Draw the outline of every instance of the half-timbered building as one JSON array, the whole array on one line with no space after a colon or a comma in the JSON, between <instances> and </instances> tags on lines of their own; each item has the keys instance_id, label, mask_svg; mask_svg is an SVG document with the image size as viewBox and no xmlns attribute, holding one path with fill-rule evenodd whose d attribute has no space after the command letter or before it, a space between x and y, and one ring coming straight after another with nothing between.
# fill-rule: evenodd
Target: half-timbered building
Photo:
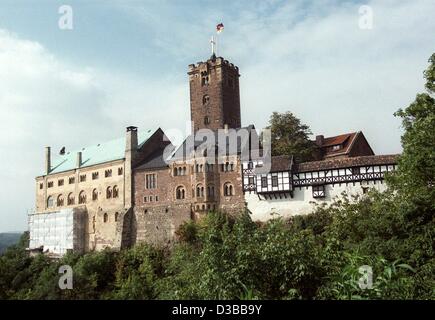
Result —
<instances>
[{"instance_id":1,"label":"half-timbered building","mask_svg":"<svg viewBox=\"0 0 435 320\"><path fill-rule=\"evenodd\" d=\"M328 159L317 161L294 164L293 157L281 156L272 158L271 168L270 172L262 172L263 163L256 161L248 161L243 163L243 188L248 209L254 220L267 220L276 215L285 217L312 212L315 204L332 201L336 197L345 192L352 195L367 193L371 187L381 191L387 189L384 181L385 175L395 170L397 165L397 155L372 155L353 157Z\"/></svg>"}]
</instances>

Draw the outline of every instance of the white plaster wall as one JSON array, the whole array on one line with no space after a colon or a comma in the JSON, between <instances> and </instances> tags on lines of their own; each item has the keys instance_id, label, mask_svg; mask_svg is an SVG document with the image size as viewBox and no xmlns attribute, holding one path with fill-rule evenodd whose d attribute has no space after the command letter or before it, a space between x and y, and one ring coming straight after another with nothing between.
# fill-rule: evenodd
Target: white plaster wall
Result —
<instances>
[{"instance_id":1,"label":"white plaster wall","mask_svg":"<svg viewBox=\"0 0 435 320\"><path fill-rule=\"evenodd\" d=\"M348 194L363 194L363 190L360 183L355 183L355 187L351 182L347 186L344 182L340 187L338 184L332 185L325 185L325 198L318 199L312 198L312 187L301 187L300 191L298 187L294 188L293 198L288 197L280 199L271 199L263 200L263 196L261 201L256 193L245 193L245 199L248 209L252 213L251 217L253 221L266 221L275 217L281 217L286 218L291 216L311 213L316 203L323 203L321 202L331 203L334 198L341 196L342 191ZM387 190L385 182L377 181L375 182L371 181L364 185L381 191Z\"/></svg>"}]
</instances>

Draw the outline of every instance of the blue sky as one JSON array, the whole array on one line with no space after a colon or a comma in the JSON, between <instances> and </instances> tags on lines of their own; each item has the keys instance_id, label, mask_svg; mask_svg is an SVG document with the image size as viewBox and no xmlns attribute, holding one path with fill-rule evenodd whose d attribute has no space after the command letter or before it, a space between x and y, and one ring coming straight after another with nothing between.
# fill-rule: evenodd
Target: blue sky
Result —
<instances>
[{"instance_id":1,"label":"blue sky","mask_svg":"<svg viewBox=\"0 0 435 320\"><path fill-rule=\"evenodd\" d=\"M292 111L311 127L314 134L334 135L347 132L362 130L377 154L400 153L400 121L392 115L399 107L406 107L423 88L422 72L427 66L427 59L435 50L435 2L431 0L325 1L198 1L189 0L167 1L37 1L3 0L0 4L0 145L1 154L0 232L26 229L26 210L34 206L34 178L43 168L44 146L49 145L55 150L65 147L72 149L122 136L126 125L136 125L141 128L160 126L165 130L184 129L189 118L189 96L186 65L209 58L210 54L209 40L217 23L223 22L226 27L219 40L219 54L239 66L241 74L242 125L254 123L258 129L264 127L272 111ZM60 30L58 8L65 3L73 8L73 30ZM368 30L359 29L360 5L369 5L373 12L373 28Z\"/></svg>"}]
</instances>

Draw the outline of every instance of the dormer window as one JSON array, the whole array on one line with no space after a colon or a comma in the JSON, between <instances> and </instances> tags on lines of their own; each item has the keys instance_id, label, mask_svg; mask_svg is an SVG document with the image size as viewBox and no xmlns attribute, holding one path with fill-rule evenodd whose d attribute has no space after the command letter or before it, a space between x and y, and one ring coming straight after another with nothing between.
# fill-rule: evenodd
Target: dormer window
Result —
<instances>
[{"instance_id":1,"label":"dormer window","mask_svg":"<svg viewBox=\"0 0 435 320\"><path fill-rule=\"evenodd\" d=\"M341 145L336 145L332 146L332 151L337 151L341 149Z\"/></svg>"}]
</instances>

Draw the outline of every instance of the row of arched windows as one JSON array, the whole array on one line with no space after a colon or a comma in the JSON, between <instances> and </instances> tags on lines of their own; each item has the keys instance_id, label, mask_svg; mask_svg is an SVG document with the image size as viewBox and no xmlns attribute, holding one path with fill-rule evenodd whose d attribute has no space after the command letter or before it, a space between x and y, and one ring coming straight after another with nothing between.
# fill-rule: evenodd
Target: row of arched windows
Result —
<instances>
[{"instance_id":1,"label":"row of arched windows","mask_svg":"<svg viewBox=\"0 0 435 320\"><path fill-rule=\"evenodd\" d=\"M205 165L201 164L196 164L195 167L195 172L197 173L201 173L205 171L206 172L213 172L214 170L214 166L213 164L205 163Z\"/></svg>"},{"instance_id":2,"label":"row of arched windows","mask_svg":"<svg viewBox=\"0 0 435 320\"><path fill-rule=\"evenodd\" d=\"M109 221L109 217L107 213L104 213L103 218L103 222L106 223ZM114 219L115 222L119 221L118 220L119 213L117 212L115 212Z\"/></svg>"},{"instance_id":3,"label":"row of arched windows","mask_svg":"<svg viewBox=\"0 0 435 320\"><path fill-rule=\"evenodd\" d=\"M216 205L214 203L213 205L207 204L208 205L203 204L201 205L196 205L195 208L196 211L214 210L216 209Z\"/></svg>"},{"instance_id":4,"label":"row of arched windows","mask_svg":"<svg viewBox=\"0 0 435 320\"><path fill-rule=\"evenodd\" d=\"M205 189L203 185L199 184L198 184L195 189L193 193L193 195L199 198L200 197L204 197L205 191L207 192L207 196L212 197L216 196L215 195L215 189L214 185L210 185ZM223 185L223 195L226 196L233 196L234 194L234 188L232 184L228 182ZM181 200L186 198L186 190L184 186L178 186L176 189L175 195L177 200Z\"/></svg>"},{"instance_id":5,"label":"row of arched windows","mask_svg":"<svg viewBox=\"0 0 435 320\"><path fill-rule=\"evenodd\" d=\"M182 176L186 175L187 171L186 167L185 166L183 167L175 167L174 170L174 176Z\"/></svg>"},{"instance_id":6,"label":"row of arched windows","mask_svg":"<svg viewBox=\"0 0 435 320\"><path fill-rule=\"evenodd\" d=\"M197 173L208 172L213 172L214 170L214 164L204 163L206 164L197 164L193 167L195 172ZM226 162L226 163L220 165L221 171L222 172L231 172L235 170L235 168L234 164L230 162ZM184 165L183 167L174 167L173 171L173 175L176 176L185 176L187 173L187 169Z\"/></svg>"},{"instance_id":7,"label":"row of arched windows","mask_svg":"<svg viewBox=\"0 0 435 320\"><path fill-rule=\"evenodd\" d=\"M56 203L53 196L49 196L47 199L47 207L52 208L56 206L59 207L64 206L65 203L64 196L61 194L56 197ZM110 186L106 188L106 199L115 198L119 198L119 189L116 185L112 187ZM78 204L87 204L87 196L86 192L82 190L78 196ZM75 205L75 198L74 193L69 193L67 197L67 205ZM98 200L99 193L97 189L92 189L92 201Z\"/></svg>"},{"instance_id":8,"label":"row of arched windows","mask_svg":"<svg viewBox=\"0 0 435 320\"><path fill-rule=\"evenodd\" d=\"M196 197L204 197L205 188L200 184L198 184L196 188ZM209 185L206 190L208 198L209 197L214 197L215 193L215 189L214 185Z\"/></svg>"}]
</instances>

